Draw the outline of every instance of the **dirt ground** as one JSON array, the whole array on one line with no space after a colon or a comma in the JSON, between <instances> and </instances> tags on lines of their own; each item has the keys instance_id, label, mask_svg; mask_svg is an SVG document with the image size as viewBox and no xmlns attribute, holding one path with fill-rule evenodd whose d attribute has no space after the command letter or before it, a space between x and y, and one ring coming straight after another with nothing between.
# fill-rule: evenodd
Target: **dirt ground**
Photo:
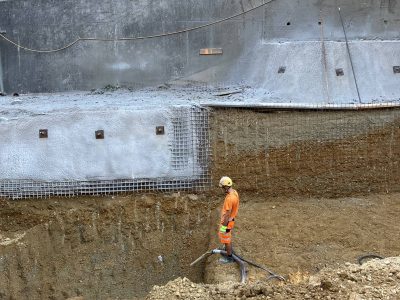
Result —
<instances>
[{"instance_id":1,"label":"dirt ground","mask_svg":"<svg viewBox=\"0 0 400 300\"><path fill-rule=\"evenodd\" d=\"M355 262L358 256L370 253L377 253L385 257L400 255L400 225L398 221L400 213L400 193L389 195L374 195L334 199L312 198L279 198L266 200L260 195L254 195L251 200L242 203L236 229L234 245L237 252L245 257L270 267L275 272L286 275L300 271L311 273L317 272L324 267L346 262ZM249 278L258 279L257 275L250 269ZM211 276L207 281L221 281L219 277ZM247 195L243 195L243 200L247 199ZM213 241L217 246L217 238Z\"/></svg>"},{"instance_id":2,"label":"dirt ground","mask_svg":"<svg viewBox=\"0 0 400 300\"><path fill-rule=\"evenodd\" d=\"M65 299L76 297L83 299L232 299L319 299L399 299L400 262L397 258L369 262L361 266L357 265L357 257L374 252L386 258L400 256L400 226L398 220L400 212L399 193L362 195L337 199L272 197L254 193L241 193L241 206L234 234L234 249L241 256L264 266L288 279L285 283L267 279L266 272L247 265L247 285L240 285L239 267L235 264L221 265L216 254L192 268L188 265L207 250L220 246L216 237L218 210L223 197L217 189L209 194L139 194L98 198L53 199L22 201L0 201L0 299Z\"/></svg>"},{"instance_id":3,"label":"dirt ground","mask_svg":"<svg viewBox=\"0 0 400 300\"><path fill-rule=\"evenodd\" d=\"M243 196L244 202L241 206L235 234L235 249L242 257L257 263L286 278L286 282L269 280L266 272L248 265L247 284L240 284L240 272L237 264L222 265L218 261L218 255L211 256L205 264L205 284L195 284L184 278L179 278L161 287L154 287L147 299L333 299L400 299L400 258L396 257L380 260L368 261L360 266L357 259L368 254L378 254L383 257L400 256L400 226L397 221L400 210L400 193L390 195L374 195L333 199L309 198L286 198L266 199L261 195ZM218 245L217 238L211 240L211 248Z\"/></svg>"}]
</instances>

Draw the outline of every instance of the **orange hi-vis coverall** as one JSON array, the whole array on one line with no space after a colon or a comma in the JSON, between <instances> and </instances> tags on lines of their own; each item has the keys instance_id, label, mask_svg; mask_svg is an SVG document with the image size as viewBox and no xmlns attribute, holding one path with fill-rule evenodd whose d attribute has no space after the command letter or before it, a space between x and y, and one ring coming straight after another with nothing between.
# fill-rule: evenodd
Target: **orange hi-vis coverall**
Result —
<instances>
[{"instance_id":1,"label":"orange hi-vis coverall","mask_svg":"<svg viewBox=\"0 0 400 300\"><path fill-rule=\"evenodd\" d=\"M219 231L219 235L220 241L223 244L229 244L231 243L232 235L232 230L234 226L235 220L235 218L237 215L239 207L239 196L236 190L232 189L226 194L225 199L221 210L221 214L220 225L223 225L223 223L225 219L227 214L230 212L227 227L227 232L223 233Z\"/></svg>"}]
</instances>

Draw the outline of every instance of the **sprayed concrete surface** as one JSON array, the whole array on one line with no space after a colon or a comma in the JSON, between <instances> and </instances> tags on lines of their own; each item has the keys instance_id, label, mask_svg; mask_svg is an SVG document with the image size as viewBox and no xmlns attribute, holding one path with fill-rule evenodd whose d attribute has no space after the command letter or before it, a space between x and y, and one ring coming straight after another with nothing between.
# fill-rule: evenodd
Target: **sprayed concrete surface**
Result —
<instances>
[{"instance_id":1,"label":"sprayed concrete surface","mask_svg":"<svg viewBox=\"0 0 400 300\"><path fill-rule=\"evenodd\" d=\"M42 115L50 115L54 113L62 113L66 114L78 111L93 112L107 110L111 112L124 109L129 110L147 110L180 106L200 105L211 102L217 103L236 102L244 102L248 99L252 99L253 103L258 101L258 91L245 86L208 86L204 84L195 83L188 81L182 81L172 84L163 84L153 88L133 89L115 86L110 86L88 92L78 91L63 93L27 94L22 94L17 97L10 95L4 97L0 97L1 110L0 111L0 125L7 121ZM217 95L232 91L239 91L239 93L225 96L219 96Z\"/></svg>"},{"instance_id":2,"label":"sprayed concrete surface","mask_svg":"<svg viewBox=\"0 0 400 300\"><path fill-rule=\"evenodd\" d=\"M164 125L167 131L171 131L172 125L169 120L168 116L173 114L173 110L131 111L116 111L112 114L108 111L97 111L90 114L80 110L66 114L53 114L49 116L44 115L11 122L1 125L0 134L4 137L3 144L0 148L0 157L2 164L1 178L54 181L61 180L105 180L138 177L146 177L150 178L170 176L192 176L193 162L187 162L188 167L180 170L175 170L168 168L171 155L168 146L169 140L167 135L155 135L155 129L157 125ZM44 140L38 138L38 131L43 128L47 128L49 137ZM104 131L105 138L100 140L95 139L95 132L100 129Z\"/></svg>"},{"instance_id":3,"label":"sprayed concrete surface","mask_svg":"<svg viewBox=\"0 0 400 300\"><path fill-rule=\"evenodd\" d=\"M0 114L0 133L3 137L3 142L0 147L0 156L2 163L0 179L5 180L74 181L97 180L127 180L167 178L176 179L188 178L199 179L207 170L207 138L207 134L201 133L207 130L207 109L198 106L201 101L218 98L218 94L230 88L184 87L174 87L164 85L157 88L134 91L116 87L98 90L89 93L81 92L60 94L22 95L18 97L8 96L0 98L1 107ZM105 134L100 140L94 134L101 129ZM38 133L42 130L47 130L47 137L42 139ZM243 99L248 92L243 90L241 95L235 97ZM157 131L158 126L162 128L161 135Z\"/></svg>"}]
</instances>

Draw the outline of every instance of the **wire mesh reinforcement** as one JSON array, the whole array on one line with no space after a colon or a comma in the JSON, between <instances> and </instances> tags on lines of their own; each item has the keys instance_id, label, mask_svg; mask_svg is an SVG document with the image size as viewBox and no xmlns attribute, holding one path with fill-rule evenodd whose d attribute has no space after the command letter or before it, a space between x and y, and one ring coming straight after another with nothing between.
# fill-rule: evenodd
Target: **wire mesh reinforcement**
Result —
<instances>
[{"instance_id":1,"label":"wire mesh reinforcement","mask_svg":"<svg viewBox=\"0 0 400 300\"><path fill-rule=\"evenodd\" d=\"M170 164L173 169L177 171L191 169L191 176L180 176L156 178L144 178L109 180L95 180L81 181L71 180L52 182L28 180L0 180L0 197L16 199L33 198L45 198L53 196L68 197L72 197L82 195L92 195L94 196L116 194L122 194L131 192L160 191L189 190L199 191L208 188L210 184L209 163L210 157L209 126L209 112L207 108L197 107L189 107L175 108L172 120L172 133L169 137L171 140L170 144L171 158Z\"/></svg>"},{"instance_id":2,"label":"wire mesh reinforcement","mask_svg":"<svg viewBox=\"0 0 400 300\"><path fill-rule=\"evenodd\" d=\"M400 108L375 109L358 111L346 110L325 111L321 110L276 110L232 108L219 108L211 115L211 137L213 154L212 175L214 181L221 176L230 175L240 191L255 190L268 196L283 196L304 195L330 197L347 196L363 193L400 191Z\"/></svg>"},{"instance_id":3,"label":"wire mesh reinforcement","mask_svg":"<svg viewBox=\"0 0 400 300\"><path fill-rule=\"evenodd\" d=\"M207 180L201 179L193 180L193 178L178 178L174 179L166 178L162 178L155 180L148 180L144 179L130 180L88 181L74 181L52 182L44 182L28 180L4 180L0 181L1 196L14 199L33 198L45 198L53 196L68 197L72 197L82 195L90 195L95 196L115 194L122 194L134 191L141 191L139 192L151 191L197 190L205 186Z\"/></svg>"},{"instance_id":4,"label":"wire mesh reinforcement","mask_svg":"<svg viewBox=\"0 0 400 300\"><path fill-rule=\"evenodd\" d=\"M100 181L84 181L38 182L30 180L0 180L0 196L17 199L24 198L41 198L53 196L63 196L119 194L135 191L203 190L209 188L211 180L216 180L223 175L231 175L240 190L253 189L265 192L266 195L314 195L327 196L352 195L356 193L396 191L400 189L400 108L388 108L364 110L280 110L233 108L216 108L211 115L209 109L202 107L176 108L171 119L171 158L170 165L176 172L185 171L190 167L192 176L179 176L164 178L146 178Z\"/></svg>"}]
</instances>

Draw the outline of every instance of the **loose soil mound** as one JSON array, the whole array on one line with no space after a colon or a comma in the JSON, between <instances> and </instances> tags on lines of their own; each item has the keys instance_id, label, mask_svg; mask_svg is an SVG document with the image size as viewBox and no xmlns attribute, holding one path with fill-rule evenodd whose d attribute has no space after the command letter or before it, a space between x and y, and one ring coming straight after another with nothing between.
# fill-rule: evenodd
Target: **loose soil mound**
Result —
<instances>
[{"instance_id":1,"label":"loose soil mound","mask_svg":"<svg viewBox=\"0 0 400 300\"><path fill-rule=\"evenodd\" d=\"M146 298L147 300L168 299L269 299L345 299L353 300L372 299L399 299L400 295L400 257L394 257L381 260L375 260L367 262L361 266L349 263L336 268L325 268L315 275L307 278L298 274L297 278L301 278L299 282L294 282L297 276L293 276L289 282L281 284L269 282L258 282L246 284L240 284L232 282L227 282L219 284L196 284L185 278L179 278L161 287L155 286Z\"/></svg>"}]
</instances>

